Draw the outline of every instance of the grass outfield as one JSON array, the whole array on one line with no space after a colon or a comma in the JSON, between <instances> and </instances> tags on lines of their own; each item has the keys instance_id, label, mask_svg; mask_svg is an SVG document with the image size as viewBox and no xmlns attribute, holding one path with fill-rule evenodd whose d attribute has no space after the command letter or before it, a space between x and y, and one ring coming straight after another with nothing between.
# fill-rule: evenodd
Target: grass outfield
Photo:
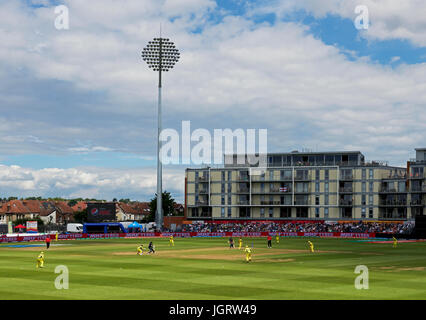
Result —
<instances>
[{"instance_id":1,"label":"grass outfield","mask_svg":"<svg viewBox=\"0 0 426 320\"><path fill-rule=\"evenodd\" d=\"M42 247L11 247L0 244L0 300L19 299L170 299L226 299L373 299L426 299L426 242L400 243L397 248L392 248L392 243L370 243L350 239L282 238L278 245L273 239L273 249L268 249L264 238L244 239L245 244L254 245L252 263L246 263L244 253L237 249L229 250L226 238L175 238L175 247L169 247L168 238L153 239L157 252L153 255L136 256L136 248L141 242L146 247L150 239L128 239L53 241L49 251ZM357 276L354 272L356 265L366 265L369 269L369 290L355 290L354 281ZM54 280L59 274L54 273L56 265L66 265L69 270L69 290L55 290ZM35 259L41 250L45 250L46 260L44 269L35 269ZM314 243L316 252L311 255L306 244L307 239Z\"/></svg>"}]
</instances>

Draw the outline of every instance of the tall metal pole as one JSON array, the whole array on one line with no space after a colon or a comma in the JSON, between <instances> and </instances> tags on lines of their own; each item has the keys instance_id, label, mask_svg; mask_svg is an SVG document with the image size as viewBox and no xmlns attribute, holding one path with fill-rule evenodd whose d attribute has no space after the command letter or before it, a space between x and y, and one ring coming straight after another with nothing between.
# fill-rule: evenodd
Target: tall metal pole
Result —
<instances>
[{"instance_id":1,"label":"tall metal pole","mask_svg":"<svg viewBox=\"0 0 426 320\"><path fill-rule=\"evenodd\" d=\"M142 51L142 59L147 62L148 66L153 70L159 72L158 95L158 123L157 146L157 210L155 218L157 229L161 230L163 226L163 217L162 194L162 164L160 155L161 147L160 135L162 130L161 92L162 88L162 71L168 71L172 69L177 61L179 60L180 54L178 50L173 43L169 39L161 37L161 28L160 31L160 38L154 38L153 41L149 41L148 45Z\"/></svg>"},{"instance_id":2,"label":"tall metal pole","mask_svg":"<svg viewBox=\"0 0 426 320\"><path fill-rule=\"evenodd\" d=\"M159 72L158 95L158 121L157 150L157 207L156 220L157 229L162 230L163 221L162 198L162 163L160 157L161 144L160 137L161 132L162 128L162 121L161 102L161 98L162 80L161 76L162 64L162 40L160 37L159 46Z\"/></svg>"}]
</instances>

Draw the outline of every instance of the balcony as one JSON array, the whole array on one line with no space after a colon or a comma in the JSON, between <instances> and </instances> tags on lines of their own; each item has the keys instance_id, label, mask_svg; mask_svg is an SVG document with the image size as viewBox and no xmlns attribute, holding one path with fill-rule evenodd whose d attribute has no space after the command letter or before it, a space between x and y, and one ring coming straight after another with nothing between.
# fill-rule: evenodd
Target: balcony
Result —
<instances>
[{"instance_id":1,"label":"balcony","mask_svg":"<svg viewBox=\"0 0 426 320\"><path fill-rule=\"evenodd\" d=\"M200 176L198 179L199 182L208 182L209 181L209 177L207 176Z\"/></svg>"},{"instance_id":2,"label":"balcony","mask_svg":"<svg viewBox=\"0 0 426 320\"><path fill-rule=\"evenodd\" d=\"M201 189L200 191L199 189L199 194L208 194L209 193L208 189Z\"/></svg>"},{"instance_id":3,"label":"balcony","mask_svg":"<svg viewBox=\"0 0 426 320\"><path fill-rule=\"evenodd\" d=\"M250 204L249 200L238 200L237 203L239 205L249 205Z\"/></svg>"},{"instance_id":4,"label":"balcony","mask_svg":"<svg viewBox=\"0 0 426 320\"><path fill-rule=\"evenodd\" d=\"M410 202L410 206L425 206L426 202L422 200L413 200Z\"/></svg>"},{"instance_id":5,"label":"balcony","mask_svg":"<svg viewBox=\"0 0 426 320\"><path fill-rule=\"evenodd\" d=\"M411 192L421 193L425 193L426 191L426 185L422 186L411 186L410 191Z\"/></svg>"},{"instance_id":6,"label":"balcony","mask_svg":"<svg viewBox=\"0 0 426 320\"><path fill-rule=\"evenodd\" d=\"M407 205L407 201L405 200L383 200L379 202L379 206L385 206L396 207L401 206L405 207Z\"/></svg>"},{"instance_id":7,"label":"balcony","mask_svg":"<svg viewBox=\"0 0 426 320\"><path fill-rule=\"evenodd\" d=\"M248 178L251 178L247 175L239 175L237 178L238 181L249 181L250 179Z\"/></svg>"},{"instance_id":8,"label":"balcony","mask_svg":"<svg viewBox=\"0 0 426 320\"><path fill-rule=\"evenodd\" d=\"M353 174L341 174L339 179L342 180L353 180Z\"/></svg>"},{"instance_id":9,"label":"balcony","mask_svg":"<svg viewBox=\"0 0 426 320\"><path fill-rule=\"evenodd\" d=\"M379 193L407 193L407 190L406 189L400 190L394 189L396 188L390 188L382 187L379 189Z\"/></svg>"},{"instance_id":10,"label":"balcony","mask_svg":"<svg viewBox=\"0 0 426 320\"><path fill-rule=\"evenodd\" d=\"M426 171L425 173L421 174L423 173L413 173L415 174L411 173L409 176L409 179L425 179L426 177Z\"/></svg>"},{"instance_id":11,"label":"balcony","mask_svg":"<svg viewBox=\"0 0 426 320\"><path fill-rule=\"evenodd\" d=\"M302 205L309 205L309 201L307 200L295 200L294 204L295 206Z\"/></svg>"},{"instance_id":12,"label":"balcony","mask_svg":"<svg viewBox=\"0 0 426 320\"><path fill-rule=\"evenodd\" d=\"M294 177L294 180L297 181L310 181L311 179L311 175L309 173L305 173L301 174L302 173L296 173Z\"/></svg>"},{"instance_id":13,"label":"balcony","mask_svg":"<svg viewBox=\"0 0 426 320\"><path fill-rule=\"evenodd\" d=\"M339 193L353 193L353 188L351 187L343 187L339 188Z\"/></svg>"},{"instance_id":14,"label":"balcony","mask_svg":"<svg viewBox=\"0 0 426 320\"><path fill-rule=\"evenodd\" d=\"M295 189L294 192L296 194L305 194L310 193L310 188L305 188L303 189Z\"/></svg>"},{"instance_id":15,"label":"balcony","mask_svg":"<svg viewBox=\"0 0 426 320\"><path fill-rule=\"evenodd\" d=\"M250 193L250 189L246 187L241 187L237 188L237 193Z\"/></svg>"},{"instance_id":16,"label":"balcony","mask_svg":"<svg viewBox=\"0 0 426 320\"><path fill-rule=\"evenodd\" d=\"M282 203L279 201L270 201L264 200L262 201L261 199L260 204L263 205L279 205Z\"/></svg>"},{"instance_id":17,"label":"balcony","mask_svg":"<svg viewBox=\"0 0 426 320\"><path fill-rule=\"evenodd\" d=\"M208 205L208 201L204 201L198 200L200 201L196 201L195 204L200 206L204 206Z\"/></svg>"},{"instance_id":18,"label":"balcony","mask_svg":"<svg viewBox=\"0 0 426 320\"><path fill-rule=\"evenodd\" d=\"M339 204L341 206L353 206L353 200L348 200L340 199Z\"/></svg>"}]
</instances>

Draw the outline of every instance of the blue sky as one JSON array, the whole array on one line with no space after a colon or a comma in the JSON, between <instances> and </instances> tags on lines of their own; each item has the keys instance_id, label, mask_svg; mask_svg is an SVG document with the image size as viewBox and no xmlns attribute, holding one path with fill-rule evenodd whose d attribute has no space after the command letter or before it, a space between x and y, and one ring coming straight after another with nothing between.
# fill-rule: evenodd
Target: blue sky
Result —
<instances>
[{"instance_id":1,"label":"blue sky","mask_svg":"<svg viewBox=\"0 0 426 320\"><path fill-rule=\"evenodd\" d=\"M70 11L70 31L54 30L54 8L59 2L43 0L16 0L0 5L4 42L0 45L1 69L0 75L1 89L0 163L4 172L2 177L9 182L0 188L4 196L41 192L34 181L14 184L10 171L28 170L35 177L47 167L68 171L74 168L95 170L131 170L142 169L155 183L156 77L142 62L139 53L161 21L165 34L174 40L181 51L181 60L164 80L164 127L180 130L181 121L190 119L193 128L205 128L211 131L216 128L268 128L268 150L275 152L306 148L328 151L337 150L360 150L370 159L384 159L395 165L402 165L424 141L423 110L426 97L422 94L426 55L426 34L418 6L408 0L403 9L371 0L366 1L370 15L370 29L361 31L354 27L356 1L329 0L319 6L313 1L232 1L218 0L140 1L126 0L120 8L114 1L63 1ZM95 197L112 198L129 182L118 182L116 188L99 187L95 177L93 181L56 190L66 196L90 191ZM182 199L184 170L179 166L164 168L170 171L165 183L178 199ZM155 186L151 183L145 190L129 189L129 197L142 200L150 198ZM53 181L49 193L55 193L55 185ZM16 165L23 169L9 169Z\"/></svg>"}]
</instances>

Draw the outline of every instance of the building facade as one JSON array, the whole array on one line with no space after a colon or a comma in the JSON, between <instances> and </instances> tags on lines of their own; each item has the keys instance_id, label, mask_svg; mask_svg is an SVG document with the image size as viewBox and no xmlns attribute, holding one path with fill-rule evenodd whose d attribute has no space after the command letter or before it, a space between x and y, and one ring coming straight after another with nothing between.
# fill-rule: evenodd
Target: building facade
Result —
<instances>
[{"instance_id":1,"label":"building facade","mask_svg":"<svg viewBox=\"0 0 426 320\"><path fill-rule=\"evenodd\" d=\"M238 164L236 154L221 168L187 168L185 182L186 215L189 220L261 219L259 220L295 219L346 220L407 220L426 213L425 205L426 183L426 149L416 149L416 158L407 162L407 167L395 167L379 161L366 162L360 151L342 152L296 152L267 154L267 167L262 169L248 164Z\"/></svg>"}]
</instances>

